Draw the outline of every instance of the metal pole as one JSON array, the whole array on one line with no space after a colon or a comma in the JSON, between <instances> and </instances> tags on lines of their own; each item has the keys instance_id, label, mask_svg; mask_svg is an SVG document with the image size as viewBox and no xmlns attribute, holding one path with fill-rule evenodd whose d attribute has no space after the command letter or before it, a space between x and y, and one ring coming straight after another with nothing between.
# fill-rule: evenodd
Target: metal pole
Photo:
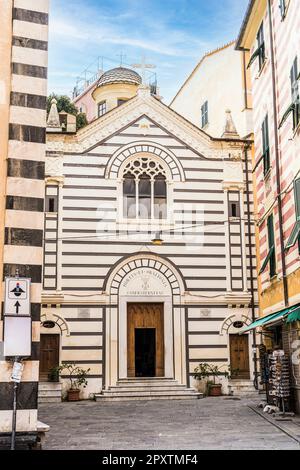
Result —
<instances>
[{"instance_id":1,"label":"metal pole","mask_svg":"<svg viewBox=\"0 0 300 470\"><path fill-rule=\"evenodd\" d=\"M16 436L16 427L17 407L17 397L18 383L16 382L14 382L13 395L13 406L12 425L12 429L11 446L11 450L15 450Z\"/></svg>"}]
</instances>

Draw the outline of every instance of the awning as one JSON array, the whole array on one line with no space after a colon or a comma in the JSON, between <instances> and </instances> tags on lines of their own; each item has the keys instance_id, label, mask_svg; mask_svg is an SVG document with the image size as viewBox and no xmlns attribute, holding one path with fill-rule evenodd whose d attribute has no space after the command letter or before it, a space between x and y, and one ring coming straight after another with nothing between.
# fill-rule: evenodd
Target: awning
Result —
<instances>
[{"instance_id":1,"label":"awning","mask_svg":"<svg viewBox=\"0 0 300 470\"><path fill-rule=\"evenodd\" d=\"M295 321L300 321L300 306L298 306L290 312L287 318L286 322L288 323L297 322Z\"/></svg>"},{"instance_id":2,"label":"awning","mask_svg":"<svg viewBox=\"0 0 300 470\"><path fill-rule=\"evenodd\" d=\"M251 324L241 330L239 334L244 333L254 329L260 326L265 326L281 319L285 317L290 313L295 310L295 305L294 307L290 307L275 313L267 315L267 316L260 318ZM300 311L300 305L299 307L299 313Z\"/></svg>"}]
</instances>

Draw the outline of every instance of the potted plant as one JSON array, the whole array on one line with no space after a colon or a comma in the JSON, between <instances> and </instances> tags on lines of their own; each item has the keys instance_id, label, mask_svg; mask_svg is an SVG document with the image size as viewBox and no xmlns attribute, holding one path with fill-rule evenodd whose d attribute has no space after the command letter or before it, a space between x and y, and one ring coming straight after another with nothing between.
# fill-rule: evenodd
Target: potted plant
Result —
<instances>
[{"instance_id":1,"label":"potted plant","mask_svg":"<svg viewBox=\"0 0 300 470\"><path fill-rule=\"evenodd\" d=\"M59 372L58 367L54 367L50 369L48 375L48 381L51 382L59 382Z\"/></svg>"},{"instance_id":2,"label":"potted plant","mask_svg":"<svg viewBox=\"0 0 300 470\"><path fill-rule=\"evenodd\" d=\"M90 368L86 370L79 367L75 363L69 362L71 363L65 363L59 367L55 368L60 375L63 371L66 374L70 383L70 386L67 392L67 401L79 401L80 387L86 388L87 384L87 375L90 370Z\"/></svg>"},{"instance_id":3,"label":"potted plant","mask_svg":"<svg viewBox=\"0 0 300 470\"><path fill-rule=\"evenodd\" d=\"M222 396L222 384L216 382L217 377L222 376L228 378L230 374L229 375L229 371L222 371L223 366L212 365L207 363L200 363L194 370L194 379L199 380L207 380L206 384L207 390L207 394L210 396ZM212 380L209 379L212 378Z\"/></svg>"}]
</instances>

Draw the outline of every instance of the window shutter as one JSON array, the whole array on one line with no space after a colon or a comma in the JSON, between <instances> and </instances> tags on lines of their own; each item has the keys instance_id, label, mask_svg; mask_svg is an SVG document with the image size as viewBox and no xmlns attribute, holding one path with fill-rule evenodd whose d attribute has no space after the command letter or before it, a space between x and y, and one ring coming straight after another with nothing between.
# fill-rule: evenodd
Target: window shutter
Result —
<instances>
[{"instance_id":1,"label":"window shutter","mask_svg":"<svg viewBox=\"0 0 300 470\"><path fill-rule=\"evenodd\" d=\"M300 220L300 178L296 180L295 179L294 186L295 199L296 215L297 221Z\"/></svg>"},{"instance_id":2,"label":"window shutter","mask_svg":"<svg viewBox=\"0 0 300 470\"><path fill-rule=\"evenodd\" d=\"M286 246L285 249L287 251L294 246L296 242L299 238L300 234L300 220L297 220L297 221L294 225L293 229L291 233Z\"/></svg>"},{"instance_id":3,"label":"window shutter","mask_svg":"<svg viewBox=\"0 0 300 470\"><path fill-rule=\"evenodd\" d=\"M281 12L281 16L282 20L285 18L286 14L286 0L280 0L280 2L279 7Z\"/></svg>"},{"instance_id":4,"label":"window shutter","mask_svg":"<svg viewBox=\"0 0 300 470\"><path fill-rule=\"evenodd\" d=\"M264 121L263 120L262 129L262 136L263 150L264 170L264 174L266 175L270 168L270 162L269 143L269 138L268 121L268 117L267 115Z\"/></svg>"},{"instance_id":5,"label":"window shutter","mask_svg":"<svg viewBox=\"0 0 300 470\"><path fill-rule=\"evenodd\" d=\"M295 108L295 104L293 102L288 108L284 114L281 120L279 126L279 130L287 120L290 114L294 112Z\"/></svg>"},{"instance_id":6,"label":"window shutter","mask_svg":"<svg viewBox=\"0 0 300 470\"><path fill-rule=\"evenodd\" d=\"M270 215L268 219L268 231L269 249L271 253L269 258L270 264L270 277L273 277L276 273L276 262L275 243L274 228L273 215Z\"/></svg>"},{"instance_id":7,"label":"window shutter","mask_svg":"<svg viewBox=\"0 0 300 470\"><path fill-rule=\"evenodd\" d=\"M275 250L274 245L269 251L266 258L265 259L263 263L260 271L259 274L262 274L265 270Z\"/></svg>"},{"instance_id":8,"label":"window shutter","mask_svg":"<svg viewBox=\"0 0 300 470\"><path fill-rule=\"evenodd\" d=\"M260 55L261 47L263 46L259 46L252 55L249 62L247 66L247 68L248 70L251 66Z\"/></svg>"}]
</instances>

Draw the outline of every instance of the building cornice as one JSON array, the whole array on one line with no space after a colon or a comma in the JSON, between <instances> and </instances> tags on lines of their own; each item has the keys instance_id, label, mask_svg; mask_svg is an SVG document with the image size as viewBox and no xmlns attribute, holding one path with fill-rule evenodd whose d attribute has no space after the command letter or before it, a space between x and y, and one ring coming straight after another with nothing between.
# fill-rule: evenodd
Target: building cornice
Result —
<instances>
[{"instance_id":1,"label":"building cornice","mask_svg":"<svg viewBox=\"0 0 300 470\"><path fill-rule=\"evenodd\" d=\"M184 143L208 158L214 158L217 151L229 149L233 155L235 151L240 152L243 147L249 144L248 140L238 139L217 139L213 138L191 123L179 114L150 95L143 90L135 97L122 106L113 110L82 129L74 136L66 139L62 136L47 136L47 152L65 152L77 154L85 153L99 145L111 135L145 115L174 135L178 136Z\"/></svg>"},{"instance_id":2,"label":"building cornice","mask_svg":"<svg viewBox=\"0 0 300 470\"><path fill-rule=\"evenodd\" d=\"M235 48L237 50L250 50L254 41L261 22L262 22L267 6L267 0L250 0L248 6L241 28L238 37Z\"/></svg>"}]
</instances>

